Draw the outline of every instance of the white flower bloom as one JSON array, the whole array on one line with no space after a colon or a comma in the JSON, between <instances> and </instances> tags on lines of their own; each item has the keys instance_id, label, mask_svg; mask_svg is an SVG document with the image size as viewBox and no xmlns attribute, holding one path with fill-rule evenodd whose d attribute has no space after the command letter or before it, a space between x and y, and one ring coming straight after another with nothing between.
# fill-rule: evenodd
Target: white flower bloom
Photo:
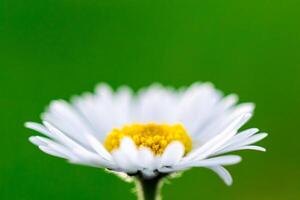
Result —
<instances>
[{"instance_id":1,"label":"white flower bloom","mask_svg":"<svg viewBox=\"0 0 300 200\"><path fill-rule=\"evenodd\" d=\"M140 173L146 178L152 178L160 174L176 172L188 169L192 167L205 167L214 171L229 185L233 182L229 173L223 166L235 164L241 161L240 155L223 155L232 151L248 149L252 150L265 151L262 147L252 145L268 135L264 133L258 133L258 129L253 128L238 132L241 127L251 118L254 107L253 103L247 103L236 105L237 99L236 95L230 95L225 97L209 83L196 83L188 88L177 90L156 85L143 89L136 95L127 87L121 87L115 93L108 85L102 84L97 87L94 94L88 93L73 98L71 103L61 100L53 101L46 112L42 116L43 124L27 122L26 127L38 131L47 137L35 136L30 137L30 141L39 147L43 152L66 159L72 163L103 168L118 172L124 172L128 174Z\"/></svg>"}]
</instances>

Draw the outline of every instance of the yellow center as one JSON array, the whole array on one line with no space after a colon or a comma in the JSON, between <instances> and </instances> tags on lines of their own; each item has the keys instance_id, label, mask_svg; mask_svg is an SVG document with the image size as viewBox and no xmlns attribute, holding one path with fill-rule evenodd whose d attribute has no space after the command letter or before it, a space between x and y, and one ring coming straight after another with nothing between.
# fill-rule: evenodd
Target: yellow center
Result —
<instances>
[{"instance_id":1,"label":"yellow center","mask_svg":"<svg viewBox=\"0 0 300 200\"><path fill-rule=\"evenodd\" d=\"M182 143L185 148L185 154L191 150L192 146L192 141L183 126L179 124L172 125L162 124L148 123L150 124L137 124L127 125L120 129L113 129L108 135L104 143L105 148L110 152L114 150L119 148L121 139L124 137L129 137L133 140L137 147L147 147L152 150L153 153L157 155L161 155L169 144L174 141L178 141Z\"/></svg>"}]
</instances>

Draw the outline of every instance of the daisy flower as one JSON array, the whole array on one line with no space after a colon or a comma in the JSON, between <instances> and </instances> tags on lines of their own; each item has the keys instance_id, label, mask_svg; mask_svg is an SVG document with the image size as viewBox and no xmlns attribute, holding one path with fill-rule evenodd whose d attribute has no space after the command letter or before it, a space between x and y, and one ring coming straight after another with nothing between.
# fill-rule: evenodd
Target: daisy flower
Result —
<instances>
[{"instance_id":1,"label":"daisy flower","mask_svg":"<svg viewBox=\"0 0 300 200\"><path fill-rule=\"evenodd\" d=\"M95 167L104 168L119 175L130 177L138 181L138 186L145 192L141 192L142 199L155 199L160 184L163 177L195 167L207 168L213 171L223 179L226 184L232 184L232 176L223 166L236 164L241 161L241 157L237 155L228 155L228 153L240 150L251 150L266 151L263 147L252 145L268 135L260 132L257 128L252 128L241 131L238 130L251 118L254 107L253 103L245 103L237 105L237 95L231 95L225 96L210 83L196 83L187 88L175 89L157 84L142 89L135 95L128 86L119 87L115 92L106 84L98 85L94 93L86 93L81 96L74 96L70 103L63 100L54 100L42 115L42 124L31 122L26 122L25 126L41 133L43 136L31 136L29 141L38 146L40 150L48 154L65 159L71 163Z\"/></svg>"}]
</instances>

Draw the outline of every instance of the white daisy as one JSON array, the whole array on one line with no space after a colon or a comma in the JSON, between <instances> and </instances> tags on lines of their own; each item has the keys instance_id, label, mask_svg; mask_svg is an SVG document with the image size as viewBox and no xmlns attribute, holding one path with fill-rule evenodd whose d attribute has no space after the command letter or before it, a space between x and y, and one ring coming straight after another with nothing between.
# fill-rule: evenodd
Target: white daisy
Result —
<instances>
[{"instance_id":1,"label":"white daisy","mask_svg":"<svg viewBox=\"0 0 300 200\"><path fill-rule=\"evenodd\" d=\"M114 92L108 85L102 84L97 87L95 93L88 93L72 98L70 103L63 100L53 101L46 112L42 114L42 124L27 121L26 126L43 134L45 136L30 136L30 141L39 147L42 151L51 155L63 158L73 163L108 169L115 172L125 173L129 175L137 175L149 180L162 175L185 170L194 167L204 167L215 171L229 186L232 182L232 178L224 166L235 164L241 161L241 157L236 155L223 155L230 152L247 149L265 151L262 147L251 145L266 137L267 133L259 133L258 129L252 128L239 132L240 128L251 118L254 107L252 103L237 104L237 95L230 95L225 97L209 83L196 83L189 87L176 90L155 84L148 88L144 88L135 95L129 87L122 87Z\"/></svg>"}]
</instances>

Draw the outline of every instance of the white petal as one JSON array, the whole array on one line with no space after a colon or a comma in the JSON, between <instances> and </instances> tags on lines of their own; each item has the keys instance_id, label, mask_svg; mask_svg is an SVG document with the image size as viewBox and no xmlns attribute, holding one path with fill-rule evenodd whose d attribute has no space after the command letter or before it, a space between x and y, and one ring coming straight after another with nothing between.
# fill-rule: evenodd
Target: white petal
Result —
<instances>
[{"instance_id":1,"label":"white petal","mask_svg":"<svg viewBox=\"0 0 300 200\"><path fill-rule=\"evenodd\" d=\"M140 147L138 150L138 154L139 166L144 169L147 168L145 169L150 169L152 172L155 166L154 165L154 155L152 151L148 148L144 147Z\"/></svg>"},{"instance_id":2,"label":"white petal","mask_svg":"<svg viewBox=\"0 0 300 200\"><path fill-rule=\"evenodd\" d=\"M122 171L128 173L135 173L137 172L137 168L132 163L128 161L127 157L125 156L123 152L118 149L112 152L112 154L113 158L116 163L117 167L118 168Z\"/></svg>"},{"instance_id":3,"label":"white petal","mask_svg":"<svg viewBox=\"0 0 300 200\"><path fill-rule=\"evenodd\" d=\"M163 123L175 123L175 116L174 114L176 110L175 107L177 100L176 96L174 94L171 89L165 88L158 84L154 84L148 88L140 91L137 96L135 108L133 114L133 120L139 122L146 123L150 122Z\"/></svg>"},{"instance_id":4,"label":"white petal","mask_svg":"<svg viewBox=\"0 0 300 200\"><path fill-rule=\"evenodd\" d=\"M80 149L84 149L84 147L83 147L75 141L70 138L58 129L48 122L46 121L43 122L47 129L51 132L52 136L52 138L69 147L70 148L76 149L76 148Z\"/></svg>"},{"instance_id":5,"label":"white petal","mask_svg":"<svg viewBox=\"0 0 300 200\"><path fill-rule=\"evenodd\" d=\"M224 149L230 146L235 146L237 144L242 143L240 142L244 141L259 131L257 128L250 128L252 129L248 129L241 132L233 136L229 141L225 143L216 150L216 154L217 153L223 149Z\"/></svg>"},{"instance_id":6,"label":"white petal","mask_svg":"<svg viewBox=\"0 0 300 200\"><path fill-rule=\"evenodd\" d=\"M94 130L96 130L96 135L101 141L105 139L107 133L108 133L114 128L119 127L127 123L130 123L132 118L130 113L132 109L132 91L128 87L124 87L120 88L114 93L112 89L108 85L104 84L100 84L96 90L96 94L91 94L89 93L79 97L74 97L72 100L73 105L85 118L87 123L91 124Z\"/></svg>"},{"instance_id":7,"label":"white petal","mask_svg":"<svg viewBox=\"0 0 300 200\"><path fill-rule=\"evenodd\" d=\"M165 167L158 170L161 172L166 173L181 171L186 170L192 167L203 167L211 169L219 169L220 165L231 165L236 164L241 161L241 157L239 156L231 155L227 155L225 156L221 156L200 161L192 162L183 165L179 163L179 164L169 168ZM222 177L227 179L226 180L229 184L230 182L231 176L229 180L229 177ZM222 169L219 170L222 171Z\"/></svg>"},{"instance_id":8,"label":"white petal","mask_svg":"<svg viewBox=\"0 0 300 200\"><path fill-rule=\"evenodd\" d=\"M103 166L111 168L113 165L113 163L102 158L97 154L94 153L90 151L67 136L48 122L44 122L45 125L48 129L53 135L53 138L60 142L63 145L70 149L71 149L72 152L79 157L79 161L75 160L74 162L80 162L81 159L82 160L85 162L92 164L90 165L95 165Z\"/></svg>"},{"instance_id":9,"label":"white petal","mask_svg":"<svg viewBox=\"0 0 300 200\"><path fill-rule=\"evenodd\" d=\"M208 141L217 135L223 130L231 124L233 120L234 120L240 116L247 114L251 114L253 112L254 106L252 103L246 103L238 105L229 111L221 113L217 116L216 115L215 119L206 125L197 136L197 138L200 142L204 143ZM246 124L247 121L242 122ZM251 115L249 118L250 119ZM242 123L241 126L243 125Z\"/></svg>"},{"instance_id":10,"label":"white petal","mask_svg":"<svg viewBox=\"0 0 300 200\"><path fill-rule=\"evenodd\" d=\"M128 159L128 162L130 162L134 165L137 166L138 162L138 153L137 148L135 144L132 140L132 139L128 137L124 137L121 142L120 145L119 149L123 152L124 156Z\"/></svg>"},{"instance_id":11,"label":"white petal","mask_svg":"<svg viewBox=\"0 0 300 200\"><path fill-rule=\"evenodd\" d=\"M241 141L250 137L259 131L259 129L255 128L250 128L252 129L248 129L239 133L232 138L228 143L228 145L233 145L231 144L239 143Z\"/></svg>"},{"instance_id":12,"label":"white petal","mask_svg":"<svg viewBox=\"0 0 300 200\"><path fill-rule=\"evenodd\" d=\"M138 153L137 149L135 145L131 139L127 137L124 137L121 142L119 149L113 151L112 154L115 161L120 168L124 171L128 173L135 173L137 172L139 168L138 163Z\"/></svg>"},{"instance_id":13,"label":"white petal","mask_svg":"<svg viewBox=\"0 0 300 200\"><path fill-rule=\"evenodd\" d=\"M265 148L258 146L241 146L239 147L228 147L216 153L216 155L221 154L222 154L234 151L245 150L253 150L265 152L266 150Z\"/></svg>"},{"instance_id":14,"label":"white petal","mask_svg":"<svg viewBox=\"0 0 300 200\"><path fill-rule=\"evenodd\" d=\"M31 142L36 145L43 151L51 155L67 159L71 160L72 159L77 159L77 156L68 149L65 147L47 138L42 137L38 136L32 136L29 138L30 142Z\"/></svg>"},{"instance_id":15,"label":"white petal","mask_svg":"<svg viewBox=\"0 0 300 200\"><path fill-rule=\"evenodd\" d=\"M188 162L195 159L200 160L205 158L211 154L212 154L221 146L225 143L233 136L234 136L238 128L246 122L251 116L250 114L248 114L240 116L231 123L225 130L202 146L197 149L193 151L184 158L183 159L182 163Z\"/></svg>"},{"instance_id":16,"label":"white petal","mask_svg":"<svg viewBox=\"0 0 300 200\"><path fill-rule=\"evenodd\" d=\"M231 94L222 99L220 99L220 101L216 103L216 105L212 107L210 111L206 113L200 113L202 114L204 118L202 119L200 123L197 117L197 122L199 122L196 129L192 131L195 133L191 133L192 137L196 138L200 138L202 142L204 142L205 134L209 133L209 137L208 136L206 136L206 140L210 137L213 137L215 135L210 131L212 130L208 131L209 129L208 127L212 128L210 129L215 129L217 125L219 127L222 121L224 124L225 115L227 116L230 114L227 114L232 108L237 101L238 99L237 95L233 94Z\"/></svg>"},{"instance_id":17,"label":"white petal","mask_svg":"<svg viewBox=\"0 0 300 200\"><path fill-rule=\"evenodd\" d=\"M44 146L39 146L39 149L45 153L46 153L53 156L62 158L67 159L69 158L65 156L67 155L62 154L62 153L55 150L51 148Z\"/></svg>"},{"instance_id":18,"label":"white petal","mask_svg":"<svg viewBox=\"0 0 300 200\"><path fill-rule=\"evenodd\" d=\"M50 140L43 137L37 136L31 136L29 139L29 141L37 146L46 146L48 142L49 141L44 141L46 140Z\"/></svg>"},{"instance_id":19,"label":"white petal","mask_svg":"<svg viewBox=\"0 0 300 200\"><path fill-rule=\"evenodd\" d=\"M100 156L109 161L112 161L112 157L111 155L104 147L95 137L91 135L88 135L86 136L91 146Z\"/></svg>"},{"instance_id":20,"label":"white petal","mask_svg":"<svg viewBox=\"0 0 300 200\"><path fill-rule=\"evenodd\" d=\"M184 154L184 147L181 142L175 141L168 145L166 149L164 151L161 157L161 160L160 167L171 166L172 166L178 163L183 156Z\"/></svg>"},{"instance_id":21,"label":"white petal","mask_svg":"<svg viewBox=\"0 0 300 200\"><path fill-rule=\"evenodd\" d=\"M206 120L213 111L218 101L220 100L221 96L218 91L214 89L213 85L210 83L205 83L201 84L197 83L189 87L183 95L177 107L176 106L177 112L177 117L179 121L183 123L190 134L193 135L196 131Z\"/></svg>"},{"instance_id":22,"label":"white petal","mask_svg":"<svg viewBox=\"0 0 300 200\"><path fill-rule=\"evenodd\" d=\"M91 124L91 125L95 131L95 135L102 141L105 137L106 133L110 131L109 127L113 127L112 121L112 114L107 111L107 109L111 107L102 102L102 99L97 99L97 97L92 94L86 94L80 97L73 97L72 101L73 105L84 117L87 121L87 123ZM105 115L106 117L103 116Z\"/></svg>"},{"instance_id":23,"label":"white petal","mask_svg":"<svg viewBox=\"0 0 300 200\"><path fill-rule=\"evenodd\" d=\"M260 133L247 138L242 139L244 140L237 141L230 145L227 145L223 148L219 148L219 150L215 152L215 155L226 153L232 151L234 151L248 149L261 151L265 151L265 149L261 147L253 146L248 146L263 139L268 135L265 133Z\"/></svg>"},{"instance_id":24,"label":"white petal","mask_svg":"<svg viewBox=\"0 0 300 200\"><path fill-rule=\"evenodd\" d=\"M237 144L240 146L249 145L257 142L265 138L265 136L266 138L268 134L266 133L261 133L254 135L249 138L246 140L240 143Z\"/></svg>"},{"instance_id":25,"label":"white petal","mask_svg":"<svg viewBox=\"0 0 300 200\"><path fill-rule=\"evenodd\" d=\"M49 130L42 125L34 122L26 122L25 124L25 128L26 127L30 129L34 130L43 134L46 136L50 137L51 138L53 136L51 132L49 132Z\"/></svg>"},{"instance_id":26,"label":"white petal","mask_svg":"<svg viewBox=\"0 0 300 200\"><path fill-rule=\"evenodd\" d=\"M209 169L210 169L219 175L222 180L228 185L232 185L233 180L232 179L231 175L230 174L224 167L220 166L216 166L212 167L209 167Z\"/></svg>"},{"instance_id":27,"label":"white petal","mask_svg":"<svg viewBox=\"0 0 300 200\"><path fill-rule=\"evenodd\" d=\"M115 168L115 164L102 158L98 155L84 149L74 149L72 150L79 158L80 159L71 160L71 162L81 164L93 166L98 167L103 167L111 169Z\"/></svg>"},{"instance_id":28,"label":"white petal","mask_svg":"<svg viewBox=\"0 0 300 200\"><path fill-rule=\"evenodd\" d=\"M211 158L199 161L193 162L191 162L190 166L201 167L211 166L222 165L231 165L239 163L241 161L241 157L240 156L230 155L224 155L226 156L221 156L213 158Z\"/></svg>"},{"instance_id":29,"label":"white petal","mask_svg":"<svg viewBox=\"0 0 300 200\"><path fill-rule=\"evenodd\" d=\"M62 100L56 100L58 101L53 101L50 105L48 111L43 114L42 117L44 121L47 121L52 124L66 134L71 137L75 140L83 144L87 144L86 138L83 136L86 134L94 134L93 130L91 128L84 120L76 110L68 103Z\"/></svg>"},{"instance_id":30,"label":"white petal","mask_svg":"<svg viewBox=\"0 0 300 200\"><path fill-rule=\"evenodd\" d=\"M230 94L232 95L229 95L223 98L219 105L218 106L217 112L218 110L218 112L222 112L226 111L226 110L234 105L238 100L238 96L234 94Z\"/></svg>"}]
</instances>

